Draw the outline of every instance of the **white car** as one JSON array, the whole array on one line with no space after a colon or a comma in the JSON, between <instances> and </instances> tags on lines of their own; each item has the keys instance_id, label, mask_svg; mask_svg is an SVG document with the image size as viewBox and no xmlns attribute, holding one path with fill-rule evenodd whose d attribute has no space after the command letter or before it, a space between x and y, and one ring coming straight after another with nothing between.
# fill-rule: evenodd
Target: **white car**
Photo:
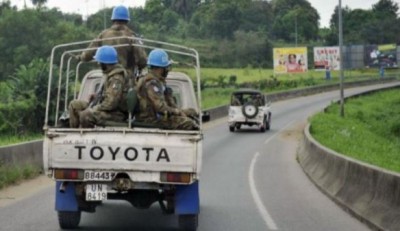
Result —
<instances>
[{"instance_id":1,"label":"white car","mask_svg":"<svg viewBox=\"0 0 400 231\"><path fill-rule=\"evenodd\" d=\"M236 129L240 129L242 125L251 126L257 126L262 133L270 129L271 123L271 104L268 100L266 95L261 92L257 90L251 89L240 89L232 93L230 106L229 107L229 115L228 119L229 129L232 133Z\"/></svg>"}]
</instances>

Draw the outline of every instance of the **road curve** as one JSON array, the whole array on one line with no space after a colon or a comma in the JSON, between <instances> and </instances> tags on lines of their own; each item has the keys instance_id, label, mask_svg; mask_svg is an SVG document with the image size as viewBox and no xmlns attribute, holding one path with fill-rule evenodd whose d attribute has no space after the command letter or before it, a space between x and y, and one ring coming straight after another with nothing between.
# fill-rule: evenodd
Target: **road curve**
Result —
<instances>
[{"instance_id":1,"label":"road curve","mask_svg":"<svg viewBox=\"0 0 400 231\"><path fill-rule=\"evenodd\" d=\"M254 128L249 127L233 133L229 132L226 117L206 124L203 165L200 187L201 207L199 231L240 231L249 230L253 231L276 230L292 231L349 230L356 231L369 230L367 226L352 217L325 196L311 183L302 170L296 160L297 143L308 117L339 97L337 91L272 103L272 129L263 134ZM26 191L27 195L18 200L14 200L13 195L0 194L0 230L59 230L56 213L54 209L54 193L53 182L47 180L42 187L34 192ZM79 230L177 230L177 220L174 215L164 216L157 205L148 210L137 210L124 201L110 201L100 206L94 214L83 213ZM345 90L346 95L388 85L379 85ZM13 202L1 204L4 200Z\"/></svg>"}]
</instances>

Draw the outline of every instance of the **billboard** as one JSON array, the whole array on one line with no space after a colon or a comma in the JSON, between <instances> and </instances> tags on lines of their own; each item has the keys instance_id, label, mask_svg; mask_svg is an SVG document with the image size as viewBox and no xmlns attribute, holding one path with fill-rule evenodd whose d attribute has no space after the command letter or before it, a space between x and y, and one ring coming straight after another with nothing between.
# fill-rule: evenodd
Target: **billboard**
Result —
<instances>
[{"instance_id":1,"label":"billboard","mask_svg":"<svg viewBox=\"0 0 400 231\"><path fill-rule=\"evenodd\" d=\"M314 66L315 70L325 70L327 67L331 70L340 70L340 51L339 47L314 47Z\"/></svg>"},{"instance_id":2,"label":"billboard","mask_svg":"<svg viewBox=\"0 0 400 231\"><path fill-rule=\"evenodd\" d=\"M392 68L398 68L397 61L396 48L396 44L387 44L385 45L369 45L365 46L365 59L364 59L366 68L367 67L373 67L377 68L381 67Z\"/></svg>"},{"instance_id":3,"label":"billboard","mask_svg":"<svg viewBox=\"0 0 400 231\"><path fill-rule=\"evenodd\" d=\"M294 73L300 73L307 72L308 68L307 61L307 47L297 47L293 48L273 48L274 72L275 74Z\"/></svg>"}]
</instances>

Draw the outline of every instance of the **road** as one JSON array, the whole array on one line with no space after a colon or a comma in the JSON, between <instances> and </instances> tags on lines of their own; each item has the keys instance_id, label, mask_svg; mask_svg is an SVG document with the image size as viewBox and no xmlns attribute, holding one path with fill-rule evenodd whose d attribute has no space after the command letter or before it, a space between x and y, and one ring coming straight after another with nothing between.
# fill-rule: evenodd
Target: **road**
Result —
<instances>
[{"instance_id":1,"label":"road","mask_svg":"<svg viewBox=\"0 0 400 231\"><path fill-rule=\"evenodd\" d=\"M297 144L308 117L339 97L339 91L320 94L272 103L272 129L263 134L254 128L248 127L233 133L229 132L226 117L206 124L203 165L200 187L201 207L199 231L242 231L246 230L257 231L273 230L294 231L341 231L345 230L362 231L370 229L344 211L317 189L304 173L296 160ZM59 230L56 213L54 209L54 185L50 180L42 180L40 189L32 190L36 186L21 186L17 190L19 196L13 197L12 191L8 194L0 194L0 230L26 231L31 230ZM98 207L95 214L83 213L79 230L153 230L170 231L177 230L177 220L174 215L164 216L156 204L148 210L139 210L132 207L126 201L109 201ZM386 85L350 89L345 91L346 95Z\"/></svg>"}]
</instances>

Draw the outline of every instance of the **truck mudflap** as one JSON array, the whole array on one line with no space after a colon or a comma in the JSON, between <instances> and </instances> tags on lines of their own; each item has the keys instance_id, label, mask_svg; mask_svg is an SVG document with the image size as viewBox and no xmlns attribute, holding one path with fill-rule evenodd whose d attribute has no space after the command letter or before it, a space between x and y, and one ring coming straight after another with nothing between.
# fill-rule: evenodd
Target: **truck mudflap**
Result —
<instances>
[{"instance_id":1,"label":"truck mudflap","mask_svg":"<svg viewBox=\"0 0 400 231\"><path fill-rule=\"evenodd\" d=\"M188 185L180 185L176 187L176 196L175 209L175 213L179 215L192 214L198 214L200 209L199 202L199 181L197 181L192 184Z\"/></svg>"},{"instance_id":2,"label":"truck mudflap","mask_svg":"<svg viewBox=\"0 0 400 231\"><path fill-rule=\"evenodd\" d=\"M70 211L72 212L79 211L78 204L75 194L75 185L76 184L59 181L57 181L56 184L55 188L56 194L55 200L56 200L55 206L56 211Z\"/></svg>"}]
</instances>

